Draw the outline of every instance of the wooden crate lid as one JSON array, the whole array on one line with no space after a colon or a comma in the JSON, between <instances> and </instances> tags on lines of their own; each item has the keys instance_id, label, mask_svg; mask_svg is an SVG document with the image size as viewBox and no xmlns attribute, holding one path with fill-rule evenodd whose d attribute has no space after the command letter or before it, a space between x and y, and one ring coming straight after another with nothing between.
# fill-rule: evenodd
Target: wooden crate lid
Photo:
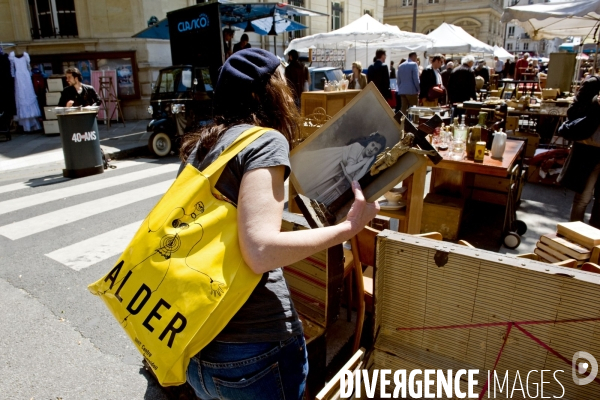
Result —
<instances>
[{"instance_id":1,"label":"wooden crate lid","mask_svg":"<svg viewBox=\"0 0 600 400\"><path fill-rule=\"evenodd\" d=\"M566 398L577 399L596 398L600 387L597 382L582 386L575 386L567 364L527 336L514 324L502 351L508 324L516 323L570 361L578 350L600 356L600 275L468 247L399 233L386 230L379 234L377 241L377 255L374 281L375 315L374 332L376 336L375 351L390 354L402 365L421 368L445 368L449 366L480 369L479 384L480 390L500 353L500 358L496 371L503 376L507 370L513 378L516 370L524 371L548 369L566 371L560 380L566 391ZM561 396L561 389L555 381L545 387L545 392ZM435 259L443 259L447 254L447 263L437 266ZM534 324L524 321L539 321Z\"/></svg>"},{"instance_id":2,"label":"wooden crate lid","mask_svg":"<svg viewBox=\"0 0 600 400\"><path fill-rule=\"evenodd\" d=\"M303 321L305 332L308 336L312 330L306 328L312 324L316 325L313 332L320 332L319 327L325 328L336 319L339 313L340 301L340 293L343 277L343 249L341 244L311 255L302 261L284 267L283 271L295 306ZM284 212L282 222L282 231L294 231L304 229L310 229L305 219L300 215ZM310 324L306 324L306 320L310 320Z\"/></svg>"}]
</instances>

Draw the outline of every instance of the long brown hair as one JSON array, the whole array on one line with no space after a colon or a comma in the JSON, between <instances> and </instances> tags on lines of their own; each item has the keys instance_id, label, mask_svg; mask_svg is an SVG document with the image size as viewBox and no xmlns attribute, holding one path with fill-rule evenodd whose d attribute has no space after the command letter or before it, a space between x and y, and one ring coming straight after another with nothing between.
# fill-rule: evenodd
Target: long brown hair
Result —
<instances>
[{"instance_id":1,"label":"long brown hair","mask_svg":"<svg viewBox=\"0 0 600 400\"><path fill-rule=\"evenodd\" d=\"M222 134L233 126L243 124L272 128L282 133L287 140L291 148L298 143L300 128L300 115L293 99L292 94L285 80L277 70L272 76L261 93L252 93L250 104L242 109L229 109L215 116L213 123L188 134L184 138L180 152L180 157L184 163L199 141L204 149L208 150L212 148ZM241 94L231 93L233 97Z\"/></svg>"}]
</instances>

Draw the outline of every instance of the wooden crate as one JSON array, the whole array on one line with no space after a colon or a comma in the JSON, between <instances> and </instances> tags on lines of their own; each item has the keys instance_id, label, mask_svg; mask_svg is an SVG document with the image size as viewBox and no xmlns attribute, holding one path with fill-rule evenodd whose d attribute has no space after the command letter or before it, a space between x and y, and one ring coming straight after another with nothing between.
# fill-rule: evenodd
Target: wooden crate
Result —
<instances>
[{"instance_id":1,"label":"wooden crate","mask_svg":"<svg viewBox=\"0 0 600 400\"><path fill-rule=\"evenodd\" d=\"M314 109L318 107L325 108L326 114L333 117L336 114L358 94L360 93L360 90L349 90L345 91L341 91L329 92L319 91L303 92L301 96L301 114L303 118L313 113Z\"/></svg>"},{"instance_id":2,"label":"wooden crate","mask_svg":"<svg viewBox=\"0 0 600 400\"><path fill-rule=\"evenodd\" d=\"M471 198L475 200L501 205L506 205L508 200L508 195L510 180L510 178L503 178L491 176L489 175L475 174ZM521 171L521 180L517 181L520 185L516 188L517 194L516 199L517 203L520 199L525 178L525 171Z\"/></svg>"},{"instance_id":3,"label":"wooden crate","mask_svg":"<svg viewBox=\"0 0 600 400\"><path fill-rule=\"evenodd\" d=\"M552 370L544 379L544 396L568 399L597 399L600 388L597 381L583 386L576 385L571 376L570 362L575 352L584 351L600 357L600 308L596 307L600 294L600 275L503 254L408 235L385 230L378 235L374 281L374 331L376 339L374 346L365 358L368 370L380 369L405 370L426 369L478 369L476 394L483 390L489 372L499 360L495 369L501 380L508 370L510 389L514 383L516 371L520 372L523 387L528 385L532 395L540 384L540 373L532 374L527 382L524 377L531 370ZM564 358L566 362L524 334L515 324L507 334L508 324L522 322L519 326L549 346ZM551 375L557 369L565 372L556 374L565 393ZM497 392L496 398L508 398L506 390L502 393ZM393 392L393 378L387 392ZM460 380L464 392L466 381ZM537 324L524 323L537 320ZM512 398L524 398L520 394Z\"/></svg>"},{"instance_id":4,"label":"wooden crate","mask_svg":"<svg viewBox=\"0 0 600 400\"><path fill-rule=\"evenodd\" d=\"M518 128L519 121L519 117L517 116L507 116L506 119L505 131L516 131Z\"/></svg>"},{"instance_id":5,"label":"wooden crate","mask_svg":"<svg viewBox=\"0 0 600 400\"><path fill-rule=\"evenodd\" d=\"M444 239L451 240L457 240L464 206L464 200L458 198L432 193L428 193L424 200L421 224L421 233L433 232L437 232L441 233Z\"/></svg>"},{"instance_id":6,"label":"wooden crate","mask_svg":"<svg viewBox=\"0 0 600 400\"><path fill-rule=\"evenodd\" d=\"M539 263L537 254L505 255L396 233L387 230L378 236L375 275L375 345L365 353L360 349L342 369L361 374L366 367L370 377L374 370L391 370L391 376L398 370L406 370L406 377L412 370L421 369L416 379L422 380L424 369L458 370L463 369L479 369L475 393L479 394L485 386L487 374L499 360L496 370L501 379L509 372L509 392L518 369L522 377L532 370L564 371L559 377L562 386L544 379L545 396L569 399L595 399L599 388L574 385L568 364L575 351L587 351L597 356L600 345L597 329L600 325L600 311L594 305L600 290L600 275L562 266ZM520 326L564 356L563 361L520 332L515 324L507 336L507 323L527 321ZM319 399L339 398L340 379L339 374L321 391ZM539 374L528 382L524 378L521 385L534 393L541 380ZM508 397L505 391L489 398L524 398L519 395ZM467 393L467 382L461 378L460 389ZM364 380L360 397L353 393L352 398L365 398ZM386 393L391 393L395 388L391 378ZM436 262L440 253L448 256L446 261ZM435 396L437 384L435 378L430 390ZM381 398L378 384L374 398ZM498 358L505 337L506 346ZM484 392L480 398L488 398ZM535 321L546 323L530 324Z\"/></svg>"},{"instance_id":7,"label":"wooden crate","mask_svg":"<svg viewBox=\"0 0 600 400\"><path fill-rule=\"evenodd\" d=\"M523 137L527 138L527 145L525 151L525 157L529 158L534 156L535 152L539 145L540 139L539 133L531 132L524 132L516 130L508 138L515 137L521 138Z\"/></svg>"},{"instance_id":8,"label":"wooden crate","mask_svg":"<svg viewBox=\"0 0 600 400\"><path fill-rule=\"evenodd\" d=\"M289 288L293 302L302 322L309 356L310 369L307 384L307 392L313 396L325 385L327 351L325 341L325 336L328 328L337 318L339 314L344 267L344 258L342 245L340 244L317 253L299 262L284 267L284 275ZM282 223L282 231L293 231L305 229L310 229L305 219L300 215L284 212Z\"/></svg>"}]
</instances>

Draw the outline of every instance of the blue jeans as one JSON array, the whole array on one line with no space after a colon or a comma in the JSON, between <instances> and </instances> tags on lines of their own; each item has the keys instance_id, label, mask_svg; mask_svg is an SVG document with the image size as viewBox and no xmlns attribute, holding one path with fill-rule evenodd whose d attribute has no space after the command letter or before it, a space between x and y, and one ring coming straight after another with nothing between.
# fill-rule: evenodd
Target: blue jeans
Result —
<instances>
[{"instance_id":1,"label":"blue jeans","mask_svg":"<svg viewBox=\"0 0 600 400\"><path fill-rule=\"evenodd\" d=\"M240 399L281 400L299 400L303 397L308 371L308 363L306 347L303 335L298 335L280 342L238 343L213 342L192 358L187 371L187 381L194 389L198 397L203 400L223 399L236 400Z\"/></svg>"}]
</instances>

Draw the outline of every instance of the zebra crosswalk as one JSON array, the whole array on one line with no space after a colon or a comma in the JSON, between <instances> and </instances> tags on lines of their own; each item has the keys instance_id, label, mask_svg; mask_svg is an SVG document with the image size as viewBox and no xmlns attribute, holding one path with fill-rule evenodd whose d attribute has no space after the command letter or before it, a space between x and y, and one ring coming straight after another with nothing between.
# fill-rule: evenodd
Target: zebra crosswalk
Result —
<instances>
[{"instance_id":1,"label":"zebra crosswalk","mask_svg":"<svg viewBox=\"0 0 600 400\"><path fill-rule=\"evenodd\" d=\"M40 265L61 265L75 271L81 271L93 266L107 268L108 260L121 254L131 240L147 214L174 181L180 164L174 159L161 161L145 159L116 162L117 168L104 174L72 180L64 179L46 181L42 178L22 182L0 183L0 261L6 253L13 261L16 257L31 260Z\"/></svg>"},{"instance_id":2,"label":"zebra crosswalk","mask_svg":"<svg viewBox=\"0 0 600 400\"><path fill-rule=\"evenodd\" d=\"M112 172L97 176L64 181L45 186L31 187L28 182L17 182L4 185L0 184L0 244L28 240L34 245L26 246L33 251L40 247L42 255L78 272L117 255L123 251L141 224L143 218L174 181L179 164L176 160L168 163L158 163L153 160L134 160L115 163L118 167ZM66 231L73 239L67 244L57 238ZM110 217L115 214L133 217L129 219ZM106 222L116 220L116 225Z\"/></svg>"}]
</instances>

